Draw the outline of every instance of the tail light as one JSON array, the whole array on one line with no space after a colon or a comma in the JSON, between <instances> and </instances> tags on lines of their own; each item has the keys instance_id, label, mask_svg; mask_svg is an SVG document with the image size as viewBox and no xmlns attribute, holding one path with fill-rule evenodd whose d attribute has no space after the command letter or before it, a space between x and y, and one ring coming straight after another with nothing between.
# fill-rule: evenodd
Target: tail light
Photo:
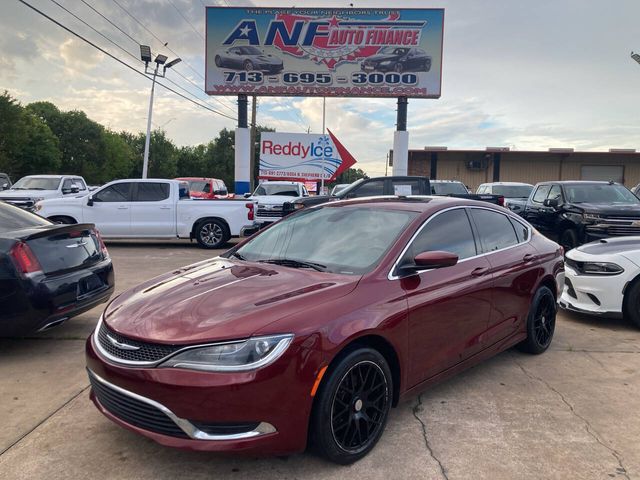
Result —
<instances>
[{"instance_id":1,"label":"tail light","mask_svg":"<svg viewBox=\"0 0 640 480\"><path fill-rule=\"evenodd\" d=\"M245 205L248 210L248 212L247 219L253 221L254 219L254 207L255 209L254 203L246 203Z\"/></svg>"},{"instance_id":2,"label":"tail light","mask_svg":"<svg viewBox=\"0 0 640 480\"><path fill-rule=\"evenodd\" d=\"M26 243L22 242L18 243L11 249L10 254L19 272L23 274L29 274L42 271L42 267L33 252Z\"/></svg>"},{"instance_id":3,"label":"tail light","mask_svg":"<svg viewBox=\"0 0 640 480\"><path fill-rule=\"evenodd\" d=\"M498 199L498 205L504 207L505 205L505 197L503 196L499 196Z\"/></svg>"},{"instance_id":4,"label":"tail light","mask_svg":"<svg viewBox=\"0 0 640 480\"><path fill-rule=\"evenodd\" d=\"M104 259L110 258L109 257L109 255L108 250L99 231L96 228L95 233L97 238L99 242L100 248L102 254Z\"/></svg>"}]
</instances>

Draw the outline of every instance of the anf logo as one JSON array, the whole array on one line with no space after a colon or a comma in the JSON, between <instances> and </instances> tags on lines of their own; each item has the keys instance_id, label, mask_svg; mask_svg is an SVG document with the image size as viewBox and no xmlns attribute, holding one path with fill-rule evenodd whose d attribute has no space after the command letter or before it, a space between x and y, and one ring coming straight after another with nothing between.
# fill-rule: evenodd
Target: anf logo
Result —
<instances>
[{"instance_id":1,"label":"anf logo","mask_svg":"<svg viewBox=\"0 0 640 480\"><path fill-rule=\"evenodd\" d=\"M260 45L257 28L255 20L242 20L235 28L231 34L226 39L223 44L225 45L229 45L233 44L236 40L247 40L250 45Z\"/></svg>"}]
</instances>

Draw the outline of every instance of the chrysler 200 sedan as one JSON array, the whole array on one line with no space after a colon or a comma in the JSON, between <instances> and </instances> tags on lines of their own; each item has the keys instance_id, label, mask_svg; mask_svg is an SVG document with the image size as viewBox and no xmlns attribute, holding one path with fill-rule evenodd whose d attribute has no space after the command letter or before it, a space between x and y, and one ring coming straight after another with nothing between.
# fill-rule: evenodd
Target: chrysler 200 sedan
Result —
<instances>
[{"instance_id":1,"label":"chrysler 200 sedan","mask_svg":"<svg viewBox=\"0 0 640 480\"><path fill-rule=\"evenodd\" d=\"M91 398L101 412L116 423L167 446L198 450L285 454L305 450L308 441L320 454L335 462L348 465L372 450L384 431L390 408L406 397L513 346L537 354L549 348L554 332L558 284L563 274L562 248L537 233L524 221L505 209L469 200L436 197L378 198L330 203L302 211L268 227L223 255L155 278L123 294L109 304L87 344L87 366L92 388Z\"/></svg>"}]
</instances>

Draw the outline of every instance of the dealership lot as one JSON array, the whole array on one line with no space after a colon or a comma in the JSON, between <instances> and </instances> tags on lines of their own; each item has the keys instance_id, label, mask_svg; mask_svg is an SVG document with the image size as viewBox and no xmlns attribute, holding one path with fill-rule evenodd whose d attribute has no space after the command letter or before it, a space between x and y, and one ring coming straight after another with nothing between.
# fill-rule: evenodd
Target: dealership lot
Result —
<instances>
[{"instance_id":1,"label":"dealership lot","mask_svg":"<svg viewBox=\"0 0 640 480\"><path fill-rule=\"evenodd\" d=\"M0 340L0 414L4 427L0 432L0 478L175 478L187 474L192 478L344 478L485 478L640 478L640 418L637 414L640 395L640 331L622 321L598 319L560 312L552 349L540 356L530 356L511 350L428 391L393 410L386 432L372 454L350 467L335 466L307 453L286 458L253 458L169 450L117 426L102 416L88 400L88 382L84 368L84 340L95 326L101 306L47 333L20 341ZM116 268L117 293L150 277L215 254L183 241L167 242L113 242L108 245Z\"/></svg>"}]
</instances>

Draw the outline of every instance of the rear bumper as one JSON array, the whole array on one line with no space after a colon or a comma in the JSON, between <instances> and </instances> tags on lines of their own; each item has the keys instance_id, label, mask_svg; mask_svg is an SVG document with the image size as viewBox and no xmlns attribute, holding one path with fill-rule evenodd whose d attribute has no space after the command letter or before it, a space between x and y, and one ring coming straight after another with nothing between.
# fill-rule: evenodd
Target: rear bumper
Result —
<instances>
[{"instance_id":1,"label":"rear bumper","mask_svg":"<svg viewBox=\"0 0 640 480\"><path fill-rule=\"evenodd\" d=\"M50 324L59 323L93 308L97 305L106 302L113 294L115 283L113 267L110 259L101 262L89 268L51 277L40 275L25 279L14 279L9 286L11 292L6 296L0 296L0 336L6 337L21 336L40 330ZM87 293L80 293L79 288L80 281L93 276L98 276L102 282L102 287Z\"/></svg>"}]
</instances>

